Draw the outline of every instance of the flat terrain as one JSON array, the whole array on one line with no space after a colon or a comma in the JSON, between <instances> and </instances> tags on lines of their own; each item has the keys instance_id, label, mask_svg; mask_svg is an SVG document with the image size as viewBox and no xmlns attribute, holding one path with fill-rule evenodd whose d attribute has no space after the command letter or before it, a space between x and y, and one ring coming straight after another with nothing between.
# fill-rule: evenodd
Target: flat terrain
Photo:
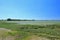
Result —
<instances>
[{"instance_id":1,"label":"flat terrain","mask_svg":"<svg viewBox=\"0 0 60 40\"><path fill-rule=\"evenodd\" d=\"M56 24L60 24L60 21L58 20L40 20L36 21L5 21L8 23L17 23L23 25L21 24L25 25L27 24L36 25L49 25Z\"/></svg>"},{"instance_id":2,"label":"flat terrain","mask_svg":"<svg viewBox=\"0 0 60 40\"><path fill-rule=\"evenodd\" d=\"M41 22L34 23L36 22L31 23L31 24L24 24L24 25L19 23L18 25L18 22L14 21L16 22L12 21L0 21L0 40L60 40L60 20L59 22L57 21L53 21L55 22L49 21L50 22L45 21L46 22L43 21L40 23ZM47 23L49 24L43 25L43 24L41 26L41 23L42 23L44 22L44 24ZM39 24L40 25L36 25L35 24ZM26 23L26 21L24 22ZM20 21L19 20L19 22L20 22ZM51 24L50 25L50 23L51 23ZM35 25L33 25L32 24L33 24Z\"/></svg>"},{"instance_id":3,"label":"flat terrain","mask_svg":"<svg viewBox=\"0 0 60 40\"><path fill-rule=\"evenodd\" d=\"M12 32L10 31L12 30L4 28L0 28L0 40L15 40L14 36L8 34L8 32Z\"/></svg>"}]
</instances>

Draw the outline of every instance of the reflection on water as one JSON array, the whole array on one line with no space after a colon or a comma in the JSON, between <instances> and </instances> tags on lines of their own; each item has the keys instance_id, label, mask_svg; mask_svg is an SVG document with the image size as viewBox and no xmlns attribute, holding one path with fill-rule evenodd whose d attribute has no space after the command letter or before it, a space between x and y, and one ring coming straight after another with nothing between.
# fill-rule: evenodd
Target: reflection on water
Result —
<instances>
[{"instance_id":1,"label":"reflection on water","mask_svg":"<svg viewBox=\"0 0 60 40\"><path fill-rule=\"evenodd\" d=\"M59 25L60 21L44 21L40 20L42 21L6 21L9 23L13 23L24 24L28 24L37 25L41 25L52 24L57 24L58 23Z\"/></svg>"}]
</instances>

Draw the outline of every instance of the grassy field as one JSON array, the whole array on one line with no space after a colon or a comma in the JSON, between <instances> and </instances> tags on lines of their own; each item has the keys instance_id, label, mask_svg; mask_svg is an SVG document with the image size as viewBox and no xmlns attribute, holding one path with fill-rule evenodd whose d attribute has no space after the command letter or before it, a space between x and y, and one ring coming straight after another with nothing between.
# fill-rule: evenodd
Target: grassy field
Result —
<instances>
[{"instance_id":1,"label":"grassy field","mask_svg":"<svg viewBox=\"0 0 60 40\"><path fill-rule=\"evenodd\" d=\"M11 31L6 31L4 32L4 30L3 31L0 31L0 34L4 32L4 34L0 35L4 39L6 37L8 38L7 36L11 36L11 37L16 38L14 40L37 40L38 39L38 40L43 40L44 39L45 40L44 38L46 38L47 40L60 40L60 24L57 23L57 24L52 24L52 25L31 25L31 24L25 24L26 25L16 24L16 23L8 23L4 21L0 21L0 28L5 28L5 29L11 30ZM35 38L35 36L37 37ZM43 39L41 39L42 37ZM32 38L33 37L33 38ZM39 38L40 38L40 39Z\"/></svg>"}]
</instances>

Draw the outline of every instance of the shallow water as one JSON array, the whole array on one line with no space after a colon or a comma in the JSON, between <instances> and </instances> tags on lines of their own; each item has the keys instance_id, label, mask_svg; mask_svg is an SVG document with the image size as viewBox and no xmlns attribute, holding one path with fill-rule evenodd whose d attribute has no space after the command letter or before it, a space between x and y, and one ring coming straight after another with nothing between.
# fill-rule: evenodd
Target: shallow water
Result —
<instances>
[{"instance_id":1,"label":"shallow water","mask_svg":"<svg viewBox=\"0 0 60 40\"><path fill-rule=\"evenodd\" d=\"M9 23L15 23L22 24L26 24L37 25L42 25L53 24L60 24L60 21L51 21L42 20L38 21L6 21Z\"/></svg>"}]
</instances>

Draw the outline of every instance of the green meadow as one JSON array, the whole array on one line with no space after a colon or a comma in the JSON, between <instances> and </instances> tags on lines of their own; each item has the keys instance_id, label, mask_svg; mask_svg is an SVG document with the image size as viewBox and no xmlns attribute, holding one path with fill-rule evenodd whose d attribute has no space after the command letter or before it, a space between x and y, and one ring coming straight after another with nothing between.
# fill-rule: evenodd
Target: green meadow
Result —
<instances>
[{"instance_id":1,"label":"green meadow","mask_svg":"<svg viewBox=\"0 0 60 40\"><path fill-rule=\"evenodd\" d=\"M60 21L58 22L55 21L53 24L53 21L51 21L45 22L45 21L40 23L40 22L31 23L29 24L30 23L24 24L16 23L16 21L12 22L8 21L0 21L0 40L38 40L36 39L41 40L60 40ZM47 25L42 25L45 24ZM18 22L20 22L19 20ZM30 22L30 21L29 20L29 22ZM22 22L21 21L21 23L22 23ZM41 25L41 23L42 23L42 24ZM38 24L40 25L37 25Z\"/></svg>"}]
</instances>

